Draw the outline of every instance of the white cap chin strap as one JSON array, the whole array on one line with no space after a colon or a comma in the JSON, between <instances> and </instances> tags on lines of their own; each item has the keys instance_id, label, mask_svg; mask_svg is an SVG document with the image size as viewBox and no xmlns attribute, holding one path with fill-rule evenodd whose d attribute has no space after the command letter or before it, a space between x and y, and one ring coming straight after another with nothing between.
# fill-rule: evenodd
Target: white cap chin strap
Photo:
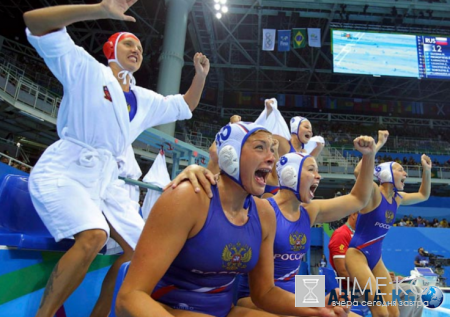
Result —
<instances>
[{"instance_id":1,"label":"white cap chin strap","mask_svg":"<svg viewBox=\"0 0 450 317\"><path fill-rule=\"evenodd\" d=\"M124 69L124 68L121 64L117 58L117 46L120 40L120 38L123 34L127 34L124 32L118 36L114 45L114 55L116 58L108 60L108 64L112 62L113 62L117 63L122 70L118 74L118 75L119 80L123 80L122 82L125 86L127 83L127 74L130 78L130 85L135 85L136 81L133 75L132 74L134 73Z\"/></svg>"}]
</instances>

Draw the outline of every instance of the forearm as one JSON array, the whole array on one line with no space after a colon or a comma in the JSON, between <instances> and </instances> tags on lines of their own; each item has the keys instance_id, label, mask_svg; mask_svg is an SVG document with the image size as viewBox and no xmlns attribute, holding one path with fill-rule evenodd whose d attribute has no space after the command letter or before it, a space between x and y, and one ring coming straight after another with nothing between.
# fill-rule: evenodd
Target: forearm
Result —
<instances>
[{"instance_id":1,"label":"forearm","mask_svg":"<svg viewBox=\"0 0 450 317\"><path fill-rule=\"evenodd\" d=\"M419 189L419 193L425 197L425 199L428 199L430 197L431 185L431 170L427 169L423 169L422 176L422 181L421 185Z\"/></svg>"},{"instance_id":2,"label":"forearm","mask_svg":"<svg viewBox=\"0 0 450 317\"><path fill-rule=\"evenodd\" d=\"M185 101L188 105L191 111L194 111L197 106L198 106L203 90L205 83L206 77L203 77L203 76L196 73L190 87L183 97Z\"/></svg>"},{"instance_id":3,"label":"forearm","mask_svg":"<svg viewBox=\"0 0 450 317\"><path fill-rule=\"evenodd\" d=\"M375 153L370 153L363 156L362 160L360 161L361 165L359 175L356 180L355 184L352 189L350 194L358 199L361 203L361 209L367 204L370 198L373 188L373 173Z\"/></svg>"},{"instance_id":4,"label":"forearm","mask_svg":"<svg viewBox=\"0 0 450 317\"><path fill-rule=\"evenodd\" d=\"M119 294L117 300L116 309L118 317L149 317L153 316L166 317L173 317L173 315L163 308L159 303L152 299L149 295L144 292L140 291L133 291L125 295Z\"/></svg>"},{"instance_id":5,"label":"forearm","mask_svg":"<svg viewBox=\"0 0 450 317\"><path fill-rule=\"evenodd\" d=\"M107 18L107 15L100 4L94 4L92 5L65 5L49 7L30 11L24 13L24 20L26 25L32 34L37 36L41 36L62 28L74 23L81 21L102 19Z\"/></svg>"},{"instance_id":6,"label":"forearm","mask_svg":"<svg viewBox=\"0 0 450 317\"><path fill-rule=\"evenodd\" d=\"M317 142L317 146L314 149L310 154L310 155L315 157L317 158L321 153L324 147L324 144L319 142Z\"/></svg>"}]
</instances>

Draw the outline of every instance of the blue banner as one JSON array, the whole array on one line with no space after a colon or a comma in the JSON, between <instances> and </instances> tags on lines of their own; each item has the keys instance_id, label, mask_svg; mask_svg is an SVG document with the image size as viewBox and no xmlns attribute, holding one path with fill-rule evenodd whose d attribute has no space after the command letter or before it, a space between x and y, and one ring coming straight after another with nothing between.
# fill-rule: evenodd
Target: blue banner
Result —
<instances>
[{"instance_id":1,"label":"blue banner","mask_svg":"<svg viewBox=\"0 0 450 317\"><path fill-rule=\"evenodd\" d=\"M290 50L291 30L278 30L278 51L290 51Z\"/></svg>"}]
</instances>

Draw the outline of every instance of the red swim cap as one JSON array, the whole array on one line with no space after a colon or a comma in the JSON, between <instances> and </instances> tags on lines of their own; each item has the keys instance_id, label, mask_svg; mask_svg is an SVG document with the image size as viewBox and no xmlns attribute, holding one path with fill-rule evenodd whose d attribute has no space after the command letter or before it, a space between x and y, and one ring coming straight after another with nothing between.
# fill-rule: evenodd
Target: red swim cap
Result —
<instances>
[{"instance_id":1,"label":"red swim cap","mask_svg":"<svg viewBox=\"0 0 450 317\"><path fill-rule=\"evenodd\" d=\"M103 51L105 55L108 60L111 60L116 58L116 53L115 55L117 43L127 38L132 38L140 42L140 41L134 34L126 32L119 32L110 36L110 37L103 47Z\"/></svg>"}]
</instances>

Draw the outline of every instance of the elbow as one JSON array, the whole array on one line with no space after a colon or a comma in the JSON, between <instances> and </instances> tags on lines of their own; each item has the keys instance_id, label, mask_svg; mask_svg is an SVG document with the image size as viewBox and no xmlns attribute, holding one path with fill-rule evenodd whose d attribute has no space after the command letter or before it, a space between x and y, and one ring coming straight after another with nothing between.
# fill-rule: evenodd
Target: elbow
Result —
<instances>
[{"instance_id":1,"label":"elbow","mask_svg":"<svg viewBox=\"0 0 450 317\"><path fill-rule=\"evenodd\" d=\"M32 29L30 25L32 24L32 12L30 11L28 11L23 14L23 19L27 28L29 28L31 32L31 29Z\"/></svg>"},{"instance_id":2,"label":"elbow","mask_svg":"<svg viewBox=\"0 0 450 317\"><path fill-rule=\"evenodd\" d=\"M28 11L23 14L23 19L26 26L32 35L36 36L40 36L45 35L48 31L47 32L43 30L41 25L42 23L34 11Z\"/></svg>"},{"instance_id":3,"label":"elbow","mask_svg":"<svg viewBox=\"0 0 450 317\"><path fill-rule=\"evenodd\" d=\"M255 295L251 293L251 299L252 301L255 305L257 307L260 309L266 310L264 308L264 306L263 302L264 302L261 298L261 296L257 295Z\"/></svg>"},{"instance_id":4,"label":"elbow","mask_svg":"<svg viewBox=\"0 0 450 317\"><path fill-rule=\"evenodd\" d=\"M128 299L130 296L130 295L121 291L120 290L117 296L115 306L111 309L114 309L117 316L119 317L123 316L127 316L127 309Z\"/></svg>"}]
</instances>

